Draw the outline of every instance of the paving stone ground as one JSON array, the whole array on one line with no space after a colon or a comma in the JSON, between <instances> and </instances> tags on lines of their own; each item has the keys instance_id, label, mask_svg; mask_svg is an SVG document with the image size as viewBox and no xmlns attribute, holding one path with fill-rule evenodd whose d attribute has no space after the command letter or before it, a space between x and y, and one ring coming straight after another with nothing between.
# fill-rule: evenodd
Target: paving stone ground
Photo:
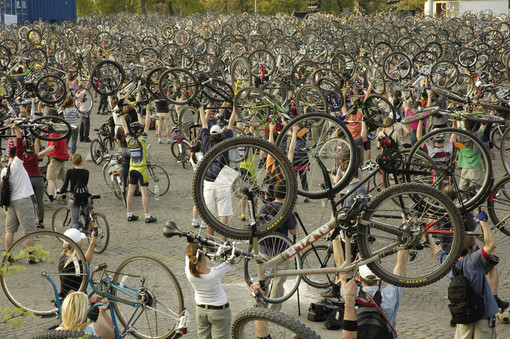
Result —
<instances>
[{"instance_id":1,"label":"paving stone ground","mask_svg":"<svg viewBox=\"0 0 510 339\"><path fill-rule=\"evenodd\" d=\"M150 200L151 213L159 219L156 224L145 224L143 220L133 223L127 223L124 206L107 189L103 181L100 167L90 162L86 162L86 168L91 171L90 191L95 194L101 194L102 198L95 203L96 211L106 214L111 230L111 235L109 247L103 254L95 255L93 264L107 262L112 269L127 258L136 255L152 256L164 262L176 275L182 287L186 306L190 309L191 319L188 335L184 338L196 338L196 333L193 291L184 274L184 257L185 241L177 239L165 239L162 234L164 223L168 220L174 220L183 229L191 230L192 194L191 190L192 172L188 165L185 169L174 161L168 144L158 144L154 131L150 131L149 141L152 145L152 157L169 172L171 183L170 191L158 201ZM414 289L405 289L397 318L397 330L400 338L440 339L451 339L455 330L449 326L450 315L447 306L448 301L446 295L448 280L444 278L438 282L426 287ZM301 282L299 293L300 303L296 294L283 305L282 311L296 318L320 334L322 338L341 338L341 331L328 331L322 323L314 323L307 320L307 310L310 302L320 300L319 291ZM251 304L243 274L242 265L238 265L233 272L225 277L223 285L228 294L233 316ZM497 254L502 260L498 267L500 280L499 295L503 300L510 300L510 238L497 231L495 232L498 243ZM328 218L330 213L321 201L313 201L305 205L301 198L296 207L309 231L318 226ZM55 319L24 319L25 326L22 330L5 325L0 325L0 338L21 338L47 328L57 323ZM52 213L60 204L47 201L45 224L50 225ZM497 324L498 338L510 338L510 325ZM106 118L100 115L96 115L94 110L92 117L92 127L98 127ZM142 217L141 198L135 198L134 212ZM495 161L496 178L502 177L504 169L499 164L499 156ZM90 144L86 143L78 143L78 151L86 156ZM8 306L12 305L0 290L0 306ZM4 215L0 212L0 225L4 225ZM38 288L27 283L27 288ZM0 235L3 243L3 231Z\"/></svg>"}]
</instances>

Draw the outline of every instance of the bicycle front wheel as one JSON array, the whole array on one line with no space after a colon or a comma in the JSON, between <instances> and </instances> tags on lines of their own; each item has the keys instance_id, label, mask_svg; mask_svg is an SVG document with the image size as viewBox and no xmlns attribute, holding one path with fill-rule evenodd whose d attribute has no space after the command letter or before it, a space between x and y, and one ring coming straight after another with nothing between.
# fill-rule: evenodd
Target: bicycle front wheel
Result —
<instances>
[{"instance_id":1,"label":"bicycle front wheel","mask_svg":"<svg viewBox=\"0 0 510 339\"><path fill-rule=\"evenodd\" d=\"M106 147L103 145L99 139L93 139L91 143L90 148L90 152L92 160L96 165L100 165L103 160L103 156L107 151L106 152Z\"/></svg>"},{"instance_id":2,"label":"bicycle front wheel","mask_svg":"<svg viewBox=\"0 0 510 339\"><path fill-rule=\"evenodd\" d=\"M316 269L328 267L332 268L335 266L332 248L326 245L314 245L307 248L302 255L303 269ZM317 275L303 275L302 278L305 283L315 288L330 288L335 281L335 273L328 273L330 274Z\"/></svg>"},{"instance_id":3,"label":"bicycle front wheel","mask_svg":"<svg viewBox=\"0 0 510 339\"><path fill-rule=\"evenodd\" d=\"M110 233L109 225L106 218L104 214L98 213L94 213L88 229L87 236L89 243L93 232L94 232L94 227L96 227L98 231L98 239L94 248L94 253L101 253L105 251L109 243Z\"/></svg>"},{"instance_id":4,"label":"bicycle front wheel","mask_svg":"<svg viewBox=\"0 0 510 339\"><path fill-rule=\"evenodd\" d=\"M376 275L385 281L396 286L409 287L421 287L432 283L438 280L446 274L456 262L463 247L464 235L463 220L459 211L450 199L439 191L425 184L405 183L387 188L371 200L361 217L358 233L358 241L359 249L363 259L378 258L367 264ZM433 252L421 242L431 234L433 241L438 241L445 254L442 263L437 262ZM398 261L398 256L408 256L405 273L400 275L393 272Z\"/></svg>"},{"instance_id":5,"label":"bicycle front wheel","mask_svg":"<svg viewBox=\"0 0 510 339\"><path fill-rule=\"evenodd\" d=\"M244 310L237 314L233 321L231 336L235 339L245 339L252 338L256 335L258 337L263 337L269 334L274 338L288 338L317 339L321 337L316 333L294 318L286 314L265 308L252 307ZM261 327L264 328L261 333Z\"/></svg>"},{"instance_id":6,"label":"bicycle front wheel","mask_svg":"<svg viewBox=\"0 0 510 339\"><path fill-rule=\"evenodd\" d=\"M160 261L150 257L137 256L128 259L121 263L115 273L112 284L116 287L113 291L114 296L122 300L114 303L115 310L121 322L128 332L139 338L169 338L175 333L175 326L184 307L183 294L178 281L170 269ZM136 311L138 317L132 318Z\"/></svg>"},{"instance_id":7,"label":"bicycle front wheel","mask_svg":"<svg viewBox=\"0 0 510 339\"><path fill-rule=\"evenodd\" d=\"M225 236L236 239L249 239L250 231L245 222L239 220L237 216L242 215L242 203L246 196L245 190L252 190L257 202L264 202L267 197L274 195L274 187L278 181L282 183L279 187L281 194L285 194L285 199L279 211L268 220L259 222L257 228L258 234L268 232L286 220L295 203L296 197L296 174L285 154L271 143L256 137L241 136L224 140L213 147L205 154L194 175L193 184L194 202L204 221L210 226ZM228 216L228 220L225 224L218 218L215 204L210 203L213 196L219 196L223 201L223 215ZM235 172L234 168L240 166L238 157L245 157L244 166L250 170ZM265 174L272 173L272 177Z\"/></svg>"},{"instance_id":8,"label":"bicycle front wheel","mask_svg":"<svg viewBox=\"0 0 510 339\"><path fill-rule=\"evenodd\" d=\"M159 196L162 196L168 192L170 185L170 181L169 176L165 169L158 165L149 165L148 170L150 178L149 179L149 185L148 189L153 195L155 192L155 185L158 184L159 186Z\"/></svg>"},{"instance_id":9,"label":"bicycle front wheel","mask_svg":"<svg viewBox=\"0 0 510 339\"><path fill-rule=\"evenodd\" d=\"M55 141L65 139L71 132L71 127L69 123L63 119L53 116L48 116L42 117L36 119L31 123L29 128L31 133L36 137L42 140L51 141Z\"/></svg>"},{"instance_id":10,"label":"bicycle front wheel","mask_svg":"<svg viewBox=\"0 0 510 339\"><path fill-rule=\"evenodd\" d=\"M55 232L61 233L62 234L71 227L71 213L67 206L63 206L55 210L55 211L52 217L52 230Z\"/></svg>"},{"instance_id":11,"label":"bicycle front wheel","mask_svg":"<svg viewBox=\"0 0 510 339\"><path fill-rule=\"evenodd\" d=\"M53 302L58 296L59 291L67 290L83 291L87 277L87 269L85 265L85 258L81 248L70 239L62 234L50 231L43 231L25 235L16 241L9 250L10 257L5 255L2 260L2 266L9 271L1 275L1 284L7 298L18 308L23 308L40 316L51 316L56 314L57 308ZM64 240L71 249L67 252L73 251L73 255L76 259L72 272L64 268L63 272L59 272L59 262L67 257L62 254ZM43 273L53 279L57 289L56 294L50 282L44 277ZM10 262L7 258L12 258Z\"/></svg>"},{"instance_id":12,"label":"bicycle front wheel","mask_svg":"<svg viewBox=\"0 0 510 339\"><path fill-rule=\"evenodd\" d=\"M500 231L506 235L510 236L510 176L507 175L497 182L492 189L487 202L487 207L489 216L492 222Z\"/></svg>"},{"instance_id":13,"label":"bicycle front wheel","mask_svg":"<svg viewBox=\"0 0 510 339\"><path fill-rule=\"evenodd\" d=\"M299 274L294 276L280 276L268 278L266 276L265 283L266 288L263 298L267 303L277 304L281 303L289 299L295 292L299 286L301 279ZM259 252L265 262L279 255L293 245L292 240L280 233L276 232L262 237L258 240ZM258 281L256 262L252 259L246 259L244 267L245 273L245 279L248 285ZM293 258L275 267L275 270L302 269L302 262L300 254L296 254ZM271 269L267 269L266 274ZM252 250L251 245L249 250Z\"/></svg>"}]
</instances>

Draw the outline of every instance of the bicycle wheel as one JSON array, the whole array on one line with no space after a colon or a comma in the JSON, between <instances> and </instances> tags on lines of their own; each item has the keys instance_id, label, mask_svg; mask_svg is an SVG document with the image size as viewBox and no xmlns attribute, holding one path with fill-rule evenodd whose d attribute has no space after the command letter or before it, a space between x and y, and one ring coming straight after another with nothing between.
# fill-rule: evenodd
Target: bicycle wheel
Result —
<instances>
[{"instance_id":1,"label":"bicycle wheel","mask_svg":"<svg viewBox=\"0 0 510 339\"><path fill-rule=\"evenodd\" d=\"M332 249L330 246L324 245L314 245L307 248L302 255L303 269L317 269L327 267L335 267L334 259ZM320 275L316 274L312 275L303 275L302 278L305 283L315 288L329 288L335 281L335 274L332 273Z\"/></svg>"},{"instance_id":2,"label":"bicycle wheel","mask_svg":"<svg viewBox=\"0 0 510 339\"><path fill-rule=\"evenodd\" d=\"M104 158L103 157L104 154L107 153L106 148L99 139L93 139L90 146L90 151L91 157L93 162L97 165L101 164Z\"/></svg>"},{"instance_id":3,"label":"bicycle wheel","mask_svg":"<svg viewBox=\"0 0 510 339\"><path fill-rule=\"evenodd\" d=\"M171 150L172 154L178 162L182 163L183 168L185 168L185 164L187 160L189 157L191 150L189 144L185 141L177 141L177 140L173 142L171 146Z\"/></svg>"},{"instance_id":4,"label":"bicycle wheel","mask_svg":"<svg viewBox=\"0 0 510 339\"><path fill-rule=\"evenodd\" d=\"M150 257L137 256L128 259L121 263L114 274L112 284L118 288L113 288L113 296L127 302L115 302L114 307L120 321L126 328L127 332L139 338L168 338L174 334L178 318L184 307L183 294L178 281L170 269L160 261ZM136 315L135 319L131 318Z\"/></svg>"},{"instance_id":5,"label":"bicycle wheel","mask_svg":"<svg viewBox=\"0 0 510 339\"><path fill-rule=\"evenodd\" d=\"M55 232L61 233L62 234L71 227L71 213L67 206L63 206L59 208L53 213L52 220L52 230Z\"/></svg>"},{"instance_id":6,"label":"bicycle wheel","mask_svg":"<svg viewBox=\"0 0 510 339\"><path fill-rule=\"evenodd\" d=\"M88 89L82 88L75 93L74 104L80 113L84 114L89 113L92 109L94 105L94 99L92 94Z\"/></svg>"},{"instance_id":7,"label":"bicycle wheel","mask_svg":"<svg viewBox=\"0 0 510 339\"><path fill-rule=\"evenodd\" d=\"M378 277L396 286L409 287L420 287L433 283L445 275L457 261L463 247L464 233L463 220L460 213L451 200L442 193L425 184L405 183L385 189L371 200L362 215L358 228L358 242L360 253L364 259L377 257L378 259L367 264ZM422 244L423 237L427 238L429 234L441 242L441 246L447 255L442 263L438 264L432 251ZM409 255L405 273L401 276L393 273L399 255ZM389 255L403 250L409 250L409 253L403 252L396 255ZM376 241L370 241L369 236L373 237Z\"/></svg>"},{"instance_id":8,"label":"bicycle wheel","mask_svg":"<svg viewBox=\"0 0 510 339\"><path fill-rule=\"evenodd\" d=\"M365 78L370 86L371 84L372 86L372 92L376 94L381 95L385 92L385 83L384 76L383 72L381 72L380 68L375 66L369 66L365 71Z\"/></svg>"},{"instance_id":9,"label":"bicycle wheel","mask_svg":"<svg viewBox=\"0 0 510 339\"><path fill-rule=\"evenodd\" d=\"M503 133L503 134L500 145L500 153L502 162L507 174L510 174L510 128L506 128L506 129Z\"/></svg>"},{"instance_id":10,"label":"bicycle wheel","mask_svg":"<svg viewBox=\"0 0 510 339\"><path fill-rule=\"evenodd\" d=\"M450 100L451 100L465 104L467 101L466 97L461 93L457 93L452 91L447 87L431 86L431 90L444 97ZM451 78L452 79L456 78L455 77L455 76ZM448 84L450 81L449 79Z\"/></svg>"},{"instance_id":11,"label":"bicycle wheel","mask_svg":"<svg viewBox=\"0 0 510 339\"><path fill-rule=\"evenodd\" d=\"M241 215L241 202L246 196L243 189L251 189L257 201L265 201L266 197L273 194L273 187L267 172L273 173L273 177L283 183L281 190L285 192L286 198L278 213L269 220L259 222L257 226L259 234L268 232L285 220L293 208L296 198L296 174L286 156L282 151L269 142L256 137L240 136L227 139L217 144L205 154L194 175L193 184L194 202L204 221L219 233L235 239L249 239L250 231L245 222L241 221L236 217L229 217L226 224L222 223L219 219L213 205L208 203L206 197L211 194L225 194L224 198L230 197L232 211L227 211L229 215ZM246 162L263 164L255 167L253 171L237 172L232 169L238 166L236 157L245 157L245 153L252 154ZM230 209L229 203L224 209Z\"/></svg>"},{"instance_id":12,"label":"bicycle wheel","mask_svg":"<svg viewBox=\"0 0 510 339\"><path fill-rule=\"evenodd\" d=\"M245 57L236 57L232 62L230 69L230 71L232 82L232 87L234 91L234 96L240 90L245 87L251 86L251 82L252 78L250 65Z\"/></svg>"},{"instance_id":13,"label":"bicycle wheel","mask_svg":"<svg viewBox=\"0 0 510 339\"><path fill-rule=\"evenodd\" d=\"M488 151L484 145L473 133L457 128L440 128L428 133L414 144L409 154L409 158L411 162L415 161L420 162L423 158L418 159L414 156L420 151L425 151L434 161L428 169L425 163L421 169L426 175L409 175L407 181L415 181L426 182L438 189L442 189L446 185L452 185L457 192L458 199L455 205L462 210L472 210L484 202L491 188L493 171L491 160ZM470 159L469 164L466 159Z\"/></svg>"},{"instance_id":14,"label":"bicycle wheel","mask_svg":"<svg viewBox=\"0 0 510 339\"><path fill-rule=\"evenodd\" d=\"M263 298L267 303L277 304L281 303L289 299L295 292L299 286L301 279L300 275L284 276L265 278L265 292ZM273 233L262 237L258 240L259 252L265 262L273 258L279 255L293 245L292 240L277 231ZM258 282L257 265L253 259L246 259L244 265L245 280L249 287L253 282ZM275 270L299 269L303 268L301 256L298 254L291 259L273 268L266 270L266 274ZM253 250L250 245L249 251Z\"/></svg>"},{"instance_id":15,"label":"bicycle wheel","mask_svg":"<svg viewBox=\"0 0 510 339\"><path fill-rule=\"evenodd\" d=\"M503 134L507 126L502 124L501 126L493 125L490 136L490 140L496 149L500 150L502 139L503 141Z\"/></svg>"},{"instance_id":16,"label":"bicycle wheel","mask_svg":"<svg viewBox=\"0 0 510 339\"><path fill-rule=\"evenodd\" d=\"M121 173L117 174L119 175L114 175L113 182L114 180L114 193L117 198L122 200L125 207L127 205L126 190L124 186L122 185L120 177Z\"/></svg>"},{"instance_id":17,"label":"bicycle wheel","mask_svg":"<svg viewBox=\"0 0 510 339\"><path fill-rule=\"evenodd\" d=\"M411 71L413 66L408 56L402 53L398 52L394 53L388 55L384 60L382 64L384 73L390 80L395 81L399 81L404 78L405 78L409 75Z\"/></svg>"},{"instance_id":18,"label":"bicycle wheel","mask_svg":"<svg viewBox=\"0 0 510 339\"><path fill-rule=\"evenodd\" d=\"M14 83L13 82L9 76L2 72L0 72L0 98L3 99L8 99L8 100L13 98L15 91Z\"/></svg>"},{"instance_id":19,"label":"bicycle wheel","mask_svg":"<svg viewBox=\"0 0 510 339\"><path fill-rule=\"evenodd\" d=\"M44 69L47 65L48 60L46 52L41 48L32 48L27 54L27 59L26 64L30 70L35 71L39 71Z\"/></svg>"},{"instance_id":20,"label":"bicycle wheel","mask_svg":"<svg viewBox=\"0 0 510 339\"><path fill-rule=\"evenodd\" d=\"M200 90L199 87L198 81L192 73L186 69L174 68L173 69L169 69L162 73L159 82L159 91L161 95L165 97L165 99L171 103L179 105L190 103L197 95Z\"/></svg>"},{"instance_id":21,"label":"bicycle wheel","mask_svg":"<svg viewBox=\"0 0 510 339\"><path fill-rule=\"evenodd\" d=\"M253 307L244 310L237 314L233 320L231 336L235 339L244 339L253 338L254 336L261 337L267 336L269 332L273 338L281 338L317 339L321 337L316 333L294 318L283 313L264 308ZM258 333L261 323L267 326L268 331Z\"/></svg>"},{"instance_id":22,"label":"bicycle wheel","mask_svg":"<svg viewBox=\"0 0 510 339\"><path fill-rule=\"evenodd\" d=\"M66 87L64 81L60 77L53 75L46 75L39 79L36 84L36 89L35 91L38 98L45 103L50 104L57 104L63 101L66 95Z\"/></svg>"},{"instance_id":23,"label":"bicycle wheel","mask_svg":"<svg viewBox=\"0 0 510 339\"><path fill-rule=\"evenodd\" d=\"M18 308L23 308L40 316L54 316L57 309L53 302L57 296L50 282L42 275L43 271L56 283L57 293L63 289L73 289L81 292L85 287L87 276L86 267L84 267L85 257L80 247L67 237L62 234L50 231L42 231L26 235L16 241L8 251L15 261L10 263L7 256L2 257L2 267L8 268L8 273L1 274L1 284L7 298ZM68 243L76 258L73 272L59 273L59 262L67 257L62 254L64 241ZM27 246L25 241L30 239L34 242L34 246ZM72 286L63 286L72 279ZM30 264L28 260L35 260L36 264Z\"/></svg>"},{"instance_id":24,"label":"bicycle wheel","mask_svg":"<svg viewBox=\"0 0 510 339\"><path fill-rule=\"evenodd\" d=\"M114 61L110 60L103 60L96 65L92 70L90 78L90 82L95 91L102 95L111 95L117 92L122 86L124 82L125 78L125 73L123 67L118 63Z\"/></svg>"},{"instance_id":25,"label":"bicycle wheel","mask_svg":"<svg viewBox=\"0 0 510 339\"><path fill-rule=\"evenodd\" d=\"M377 95L371 95L366 98L363 104L363 113L367 121L375 123L378 127L387 127L392 126L396 118L396 114L395 110L393 106L386 97L381 96Z\"/></svg>"},{"instance_id":26,"label":"bicycle wheel","mask_svg":"<svg viewBox=\"0 0 510 339\"><path fill-rule=\"evenodd\" d=\"M110 190L114 189L114 183L112 179L112 174L110 174L110 172L112 167L116 167L118 166L118 162L116 160L110 159L107 162L102 165L102 172L104 181Z\"/></svg>"},{"instance_id":27,"label":"bicycle wheel","mask_svg":"<svg viewBox=\"0 0 510 339\"><path fill-rule=\"evenodd\" d=\"M83 231L87 236L88 242L90 243L91 236L94 231L94 227L96 227L98 232L98 239L95 246L94 251L96 253L101 253L105 251L109 243L110 233L109 225L106 218L104 214L100 213L93 213L92 218L89 222L87 229Z\"/></svg>"},{"instance_id":28,"label":"bicycle wheel","mask_svg":"<svg viewBox=\"0 0 510 339\"><path fill-rule=\"evenodd\" d=\"M53 116L47 116L38 118L29 123L29 129L32 134L36 137L42 140L51 141L55 141L65 139L71 132L71 127L69 123L63 119Z\"/></svg>"},{"instance_id":29,"label":"bicycle wheel","mask_svg":"<svg viewBox=\"0 0 510 339\"><path fill-rule=\"evenodd\" d=\"M237 116L245 125L258 127L262 124L266 124L269 116L273 108L273 104L263 91L254 87L243 87L236 95L234 99L234 107L235 107Z\"/></svg>"},{"instance_id":30,"label":"bicycle wheel","mask_svg":"<svg viewBox=\"0 0 510 339\"><path fill-rule=\"evenodd\" d=\"M319 199L326 198L328 194L324 186L325 180L320 166L318 162L319 159L328 169L334 168L338 169L340 162L349 162L343 176L333 187L333 191L337 193L348 185L354 172L358 165L357 160L356 150L351 134L346 127L340 120L333 116L319 113L312 113L299 116L293 119L283 128L276 141L275 145L288 153L289 139L288 135L294 125L299 124L301 131L297 133L303 141L302 152L306 152L308 161L307 178L308 187L301 187L297 194L314 199ZM330 147L324 147L331 139L335 139L335 142L330 142Z\"/></svg>"},{"instance_id":31,"label":"bicycle wheel","mask_svg":"<svg viewBox=\"0 0 510 339\"><path fill-rule=\"evenodd\" d=\"M453 77L458 74L458 70L457 66L452 61L442 60L433 65L431 69L430 79L433 85L440 86L445 86L449 79Z\"/></svg>"},{"instance_id":32,"label":"bicycle wheel","mask_svg":"<svg viewBox=\"0 0 510 339\"><path fill-rule=\"evenodd\" d=\"M195 125L199 125L201 129L200 118L200 114L196 108L190 106L186 106L185 108L181 110L179 114L178 123L179 129L183 135L188 139L186 140L192 140L190 128Z\"/></svg>"},{"instance_id":33,"label":"bicycle wheel","mask_svg":"<svg viewBox=\"0 0 510 339\"><path fill-rule=\"evenodd\" d=\"M458 93L464 96L470 96L476 89L475 84L473 79L470 75L466 74L458 74L453 77L447 82L446 87L453 92Z\"/></svg>"},{"instance_id":34,"label":"bicycle wheel","mask_svg":"<svg viewBox=\"0 0 510 339\"><path fill-rule=\"evenodd\" d=\"M259 78L268 77L272 75L276 68L275 65L275 59L273 55L270 51L263 49L257 49L250 54L248 58L248 63L250 67L252 75Z\"/></svg>"},{"instance_id":35,"label":"bicycle wheel","mask_svg":"<svg viewBox=\"0 0 510 339\"><path fill-rule=\"evenodd\" d=\"M315 85L304 85L299 88L296 94L295 98L295 102L298 114L315 113L326 113L326 100L322 94L321 90Z\"/></svg>"},{"instance_id":36,"label":"bicycle wheel","mask_svg":"<svg viewBox=\"0 0 510 339\"><path fill-rule=\"evenodd\" d=\"M170 185L170 181L169 176L165 169L158 165L148 165L149 179L149 185L148 189L153 195L155 192L155 185L158 184L159 186L159 196L162 196L168 192Z\"/></svg>"},{"instance_id":37,"label":"bicycle wheel","mask_svg":"<svg viewBox=\"0 0 510 339\"><path fill-rule=\"evenodd\" d=\"M423 120L434 114L438 113L439 109L438 107L431 107L429 108L424 109L421 111L417 112L412 115L404 117L401 121L402 124L407 125L418 121Z\"/></svg>"},{"instance_id":38,"label":"bicycle wheel","mask_svg":"<svg viewBox=\"0 0 510 339\"><path fill-rule=\"evenodd\" d=\"M510 236L510 176L506 175L497 182L492 189L487 202L487 206L488 214L494 226L507 236Z\"/></svg>"}]
</instances>

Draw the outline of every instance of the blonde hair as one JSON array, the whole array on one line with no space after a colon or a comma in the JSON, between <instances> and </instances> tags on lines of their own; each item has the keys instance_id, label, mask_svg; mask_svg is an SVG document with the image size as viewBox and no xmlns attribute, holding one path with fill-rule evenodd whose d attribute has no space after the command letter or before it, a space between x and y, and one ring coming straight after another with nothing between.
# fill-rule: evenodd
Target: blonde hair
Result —
<instances>
[{"instance_id":1,"label":"blonde hair","mask_svg":"<svg viewBox=\"0 0 510 339\"><path fill-rule=\"evenodd\" d=\"M88 325L86 318L88 310L89 303L88 298L86 294L82 292L72 292L67 295L63 302L62 307L62 325L65 330L79 331L83 331Z\"/></svg>"},{"instance_id":2,"label":"blonde hair","mask_svg":"<svg viewBox=\"0 0 510 339\"><path fill-rule=\"evenodd\" d=\"M186 250L186 254L189 260L189 268L190 272L194 277L199 278L200 278L200 273L198 272L197 265L198 265L197 250L199 249L199 245L195 243L191 243L187 246Z\"/></svg>"},{"instance_id":3,"label":"blonde hair","mask_svg":"<svg viewBox=\"0 0 510 339\"><path fill-rule=\"evenodd\" d=\"M81 154L77 153L75 153L74 155L73 153L72 159L72 163L76 166L80 165L84 162L83 161Z\"/></svg>"}]
</instances>

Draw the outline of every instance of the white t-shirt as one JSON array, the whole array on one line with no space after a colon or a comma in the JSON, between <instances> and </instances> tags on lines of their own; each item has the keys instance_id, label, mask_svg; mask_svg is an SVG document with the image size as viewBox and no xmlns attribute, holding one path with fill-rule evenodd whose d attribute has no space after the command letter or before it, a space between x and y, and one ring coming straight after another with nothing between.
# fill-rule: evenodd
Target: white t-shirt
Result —
<instances>
[{"instance_id":1,"label":"white t-shirt","mask_svg":"<svg viewBox=\"0 0 510 339\"><path fill-rule=\"evenodd\" d=\"M196 170L198 166L199 161L200 162L203 157L203 152L197 152L196 151L195 156L197 160L196 163L194 160L193 162L193 157L189 156L191 157L189 159L193 169L193 171L197 171Z\"/></svg>"},{"instance_id":2,"label":"white t-shirt","mask_svg":"<svg viewBox=\"0 0 510 339\"><path fill-rule=\"evenodd\" d=\"M30 180L29 176L26 170L23 165L23 161L16 156L10 166L10 176L9 180L11 188L11 201L13 201L28 197L34 194L34 192ZM7 167L4 167L0 174L0 183L7 172Z\"/></svg>"},{"instance_id":3,"label":"white t-shirt","mask_svg":"<svg viewBox=\"0 0 510 339\"><path fill-rule=\"evenodd\" d=\"M200 278L194 277L189 270L189 259L186 255L185 266L185 271L188 279L195 291L195 303L198 305L203 305L220 306L225 305L228 301L227 296L221 284L221 280L226 273L233 269L234 266L226 262L220 264L210 268L210 272L207 274L200 274Z\"/></svg>"}]
</instances>

